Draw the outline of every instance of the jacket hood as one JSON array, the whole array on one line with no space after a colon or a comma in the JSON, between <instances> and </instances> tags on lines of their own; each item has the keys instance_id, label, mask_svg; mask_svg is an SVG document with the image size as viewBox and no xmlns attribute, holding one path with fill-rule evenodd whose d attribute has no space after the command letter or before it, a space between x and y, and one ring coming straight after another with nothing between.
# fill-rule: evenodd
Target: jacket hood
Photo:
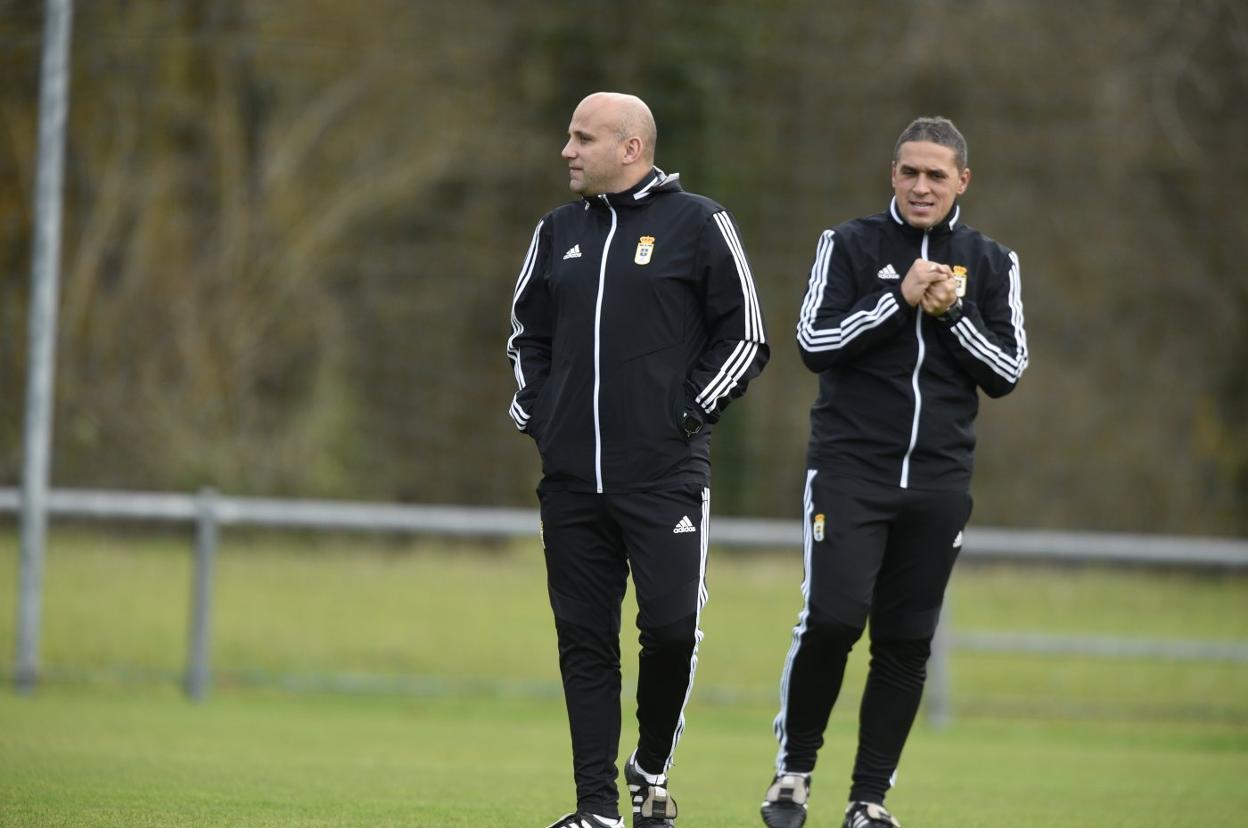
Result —
<instances>
[{"instance_id":1,"label":"jacket hood","mask_svg":"<svg viewBox=\"0 0 1248 828\"><path fill-rule=\"evenodd\" d=\"M591 204L602 206L608 204L614 207L624 207L643 206L655 193L666 192L679 192L683 189L679 183L680 173L667 174L655 165L642 180L627 190L617 193L602 194L582 198L587 207Z\"/></svg>"},{"instance_id":2,"label":"jacket hood","mask_svg":"<svg viewBox=\"0 0 1248 828\"><path fill-rule=\"evenodd\" d=\"M959 221L960 213L960 207L956 199L953 203L949 212L941 222L926 231L908 224L898 210L895 195L890 202L888 212L893 221L903 229L909 232L921 235L925 232L935 235L941 235L951 233Z\"/></svg>"}]
</instances>

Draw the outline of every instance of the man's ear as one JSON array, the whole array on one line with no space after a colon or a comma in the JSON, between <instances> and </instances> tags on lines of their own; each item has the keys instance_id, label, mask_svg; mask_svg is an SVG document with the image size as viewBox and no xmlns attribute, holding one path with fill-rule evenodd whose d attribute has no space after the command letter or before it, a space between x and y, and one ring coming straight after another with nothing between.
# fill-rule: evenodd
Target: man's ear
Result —
<instances>
[{"instance_id":1,"label":"man's ear","mask_svg":"<svg viewBox=\"0 0 1248 828\"><path fill-rule=\"evenodd\" d=\"M628 164L637 162L642 156L643 150L643 145L640 137L634 136L627 139L624 144L624 154L622 160L623 163Z\"/></svg>"},{"instance_id":2,"label":"man's ear","mask_svg":"<svg viewBox=\"0 0 1248 828\"><path fill-rule=\"evenodd\" d=\"M960 195L964 193L968 187L971 179L971 171L969 167L962 169L959 175L959 183L957 191L957 194Z\"/></svg>"}]
</instances>

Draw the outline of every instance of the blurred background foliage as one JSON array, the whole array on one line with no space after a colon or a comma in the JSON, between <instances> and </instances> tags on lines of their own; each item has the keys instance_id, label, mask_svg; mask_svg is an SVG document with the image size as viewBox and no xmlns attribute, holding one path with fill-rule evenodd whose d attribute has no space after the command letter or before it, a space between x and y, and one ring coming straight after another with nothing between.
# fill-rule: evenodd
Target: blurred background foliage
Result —
<instances>
[{"instance_id":1,"label":"blurred background foliage","mask_svg":"<svg viewBox=\"0 0 1248 828\"><path fill-rule=\"evenodd\" d=\"M1243 266L1248 214L1237 201L1248 186L1248 10L1235 0L1095 1L1073 4L930 0L853 4L809 0L609 3L394 0L95 0L75 4L53 472L54 486L185 490L211 484L229 493L530 506L539 468L534 449L505 416L514 384L504 353L513 283L536 219L569 196L559 151L574 104L598 88L635 92L652 104L659 126L658 164L735 212L752 262L773 342L772 364L716 431L714 450L717 512L796 517L814 381L798 360L791 335L821 229L886 207L893 140L920 113L951 116L968 136L974 181L963 200L965 221L1020 251L1032 365L1015 394L982 407L974 521L979 524L1230 534L1248 534L1248 279ZM20 479L42 2L0 0L0 486Z\"/></svg>"}]
</instances>

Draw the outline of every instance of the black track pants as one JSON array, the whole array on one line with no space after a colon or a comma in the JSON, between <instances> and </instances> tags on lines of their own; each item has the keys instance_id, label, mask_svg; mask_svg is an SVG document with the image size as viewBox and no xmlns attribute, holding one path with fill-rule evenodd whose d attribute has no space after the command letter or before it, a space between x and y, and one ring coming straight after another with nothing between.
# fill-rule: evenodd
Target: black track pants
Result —
<instances>
[{"instance_id":1,"label":"black track pants","mask_svg":"<svg viewBox=\"0 0 1248 828\"><path fill-rule=\"evenodd\" d=\"M917 711L926 674L926 664L948 581L961 545L962 531L971 513L971 499L967 492L922 491L872 485L857 481L822 476L815 470L808 470L805 494L805 576L802 586L804 601L781 679L781 709L774 723L780 747L776 762L779 772L812 772L827 722L841 688L847 656L870 620L872 661L860 711L859 740L851 794L852 799L883 802Z\"/></svg>"},{"instance_id":2,"label":"black track pants","mask_svg":"<svg viewBox=\"0 0 1248 828\"><path fill-rule=\"evenodd\" d=\"M550 598L559 642L559 661L570 726L578 809L613 817L618 810L617 765L621 724L620 632L622 603L630 570L636 590L640 649L637 696L638 763L651 774L668 769L684 725L684 708L692 686L701 636L698 623L706 597L705 582L709 489L689 488L655 492L604 495L568 492L540 492L542 527Z\"/></svg>"}]
</instances>

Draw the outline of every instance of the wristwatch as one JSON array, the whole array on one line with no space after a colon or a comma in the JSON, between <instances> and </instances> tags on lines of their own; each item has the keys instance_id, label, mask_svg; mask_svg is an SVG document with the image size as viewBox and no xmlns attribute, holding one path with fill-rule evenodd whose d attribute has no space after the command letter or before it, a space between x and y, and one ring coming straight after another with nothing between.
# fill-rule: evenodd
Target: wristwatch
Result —
<instances>
[{"instance_id":1,"label":"wristwatch","mask_svg":"<svg viewBox=\"0 0 1248 828\"><path fill-rule=\"evenodd\" d=\"M680 416L679 423L686 437L691 438L700 433L704 426L703 420L695 414L686 410Z\"/></svg>"},{"instance_id":2,"label":"wristwatch","mask_svg":"<svg viewBox=\"0 0 1248 828\"><path fill-rule=\"evenodd\" d=\"M945 312L938 318L951 324L955 324L959 322L963 316L962 309L962 299L959 297L949 306Z\"/></svg>"}]
</instances>

